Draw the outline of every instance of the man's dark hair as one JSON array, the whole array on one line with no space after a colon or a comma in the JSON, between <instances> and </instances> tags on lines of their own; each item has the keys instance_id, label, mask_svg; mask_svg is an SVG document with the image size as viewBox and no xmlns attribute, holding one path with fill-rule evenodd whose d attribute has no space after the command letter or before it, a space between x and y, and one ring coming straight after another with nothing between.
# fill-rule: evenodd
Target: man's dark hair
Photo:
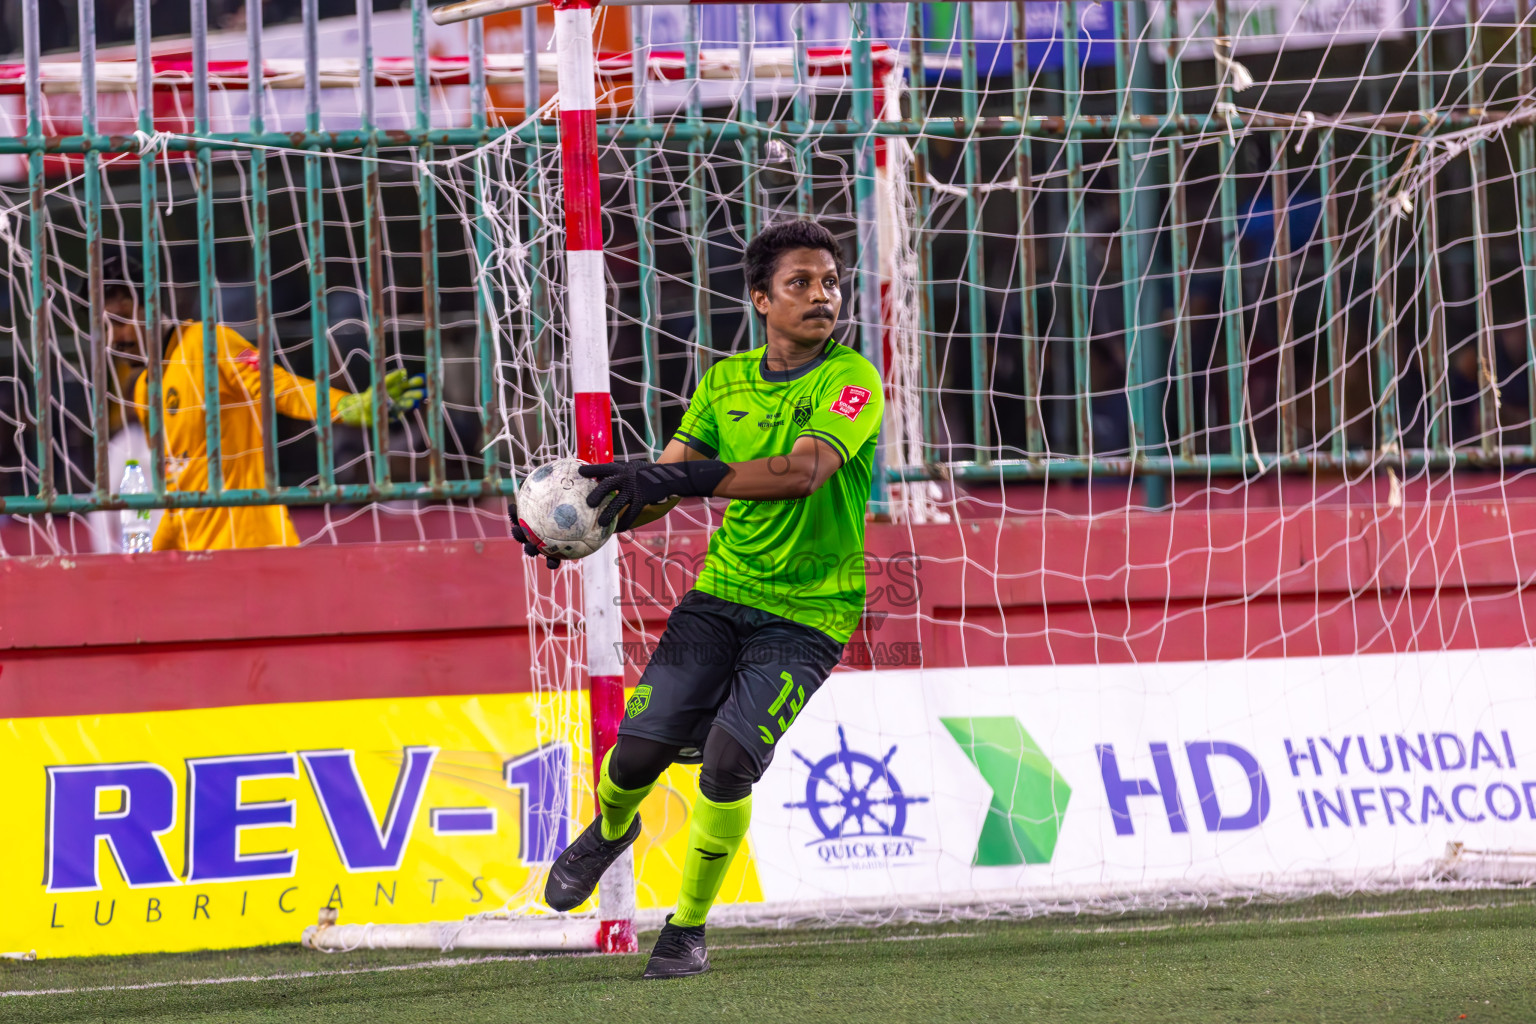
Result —
<instances>
[{"instance_id":1,"label":"man's dark hair","mask_svg":"<svg viewBox=\"0 0 1536 1024\"><path fill-rule=\"evenodd\" d=\"M118 251L109 251L102 260L103 301L108 304L121 300L136 303L143 284L144 276L142 263L134 255Z\"/></svg>"},{"instance_id":2,"label":"man's dark hair","mask_svg":"<svg viewBox=\"0 0 1536 1024\"><path fill-rule=\"evenodd\" d=\"M846 266L842 253L834 236L824 225L808 220L791 220L772 224L761 231L747 247L745 255L745 274L749 295L759 291L770 293L772 279L778 259L784 252L799 248L823 249L832 255L839 278L844 277Z\"/></svg>"}]
</instances>

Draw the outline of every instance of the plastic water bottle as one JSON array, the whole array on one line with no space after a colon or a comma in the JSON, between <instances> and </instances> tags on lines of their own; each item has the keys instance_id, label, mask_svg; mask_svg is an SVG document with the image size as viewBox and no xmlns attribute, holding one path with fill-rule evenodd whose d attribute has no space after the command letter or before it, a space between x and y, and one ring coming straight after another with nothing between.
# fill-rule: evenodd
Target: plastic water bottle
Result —
<instances>
[{"instance_id":1,"label":"plastic water bottle","mask_svg":"<svg viewBox=\"0 0 1536 1024\"><path fill-rule=\"evenodd\" d=\"M152 551L152 535L151 514L148 509L125 509L119 512L122 537L122 550L126 553L146 553ZM144 472L138 460L132 458L126 462L119 492L124 495L149 493L150 488Z\"/></svg>"}]
</instances>

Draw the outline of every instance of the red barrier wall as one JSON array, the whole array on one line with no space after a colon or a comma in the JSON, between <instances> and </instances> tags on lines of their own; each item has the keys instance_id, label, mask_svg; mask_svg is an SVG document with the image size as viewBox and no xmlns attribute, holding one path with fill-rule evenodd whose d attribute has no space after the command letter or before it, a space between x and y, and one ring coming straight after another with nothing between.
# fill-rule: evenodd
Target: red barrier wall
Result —
<instances>
[{"instance_id":1,"label":"red barrier wall","mask_svg":"<svg viewBox=\"0 0 1536 1024\"><path fill-rule=\"evenodd\" d=\"M845 659L850 667L1214 659L1526 645L1536 614L1526 583L1536 565L1536 499L1359 508L1312 506L1300 511L1118 512L1092 518L1042 514L918 526L870 525L871 608ZM103 713L287 701L518 691L531 686L529 634L522 573L537 570L511 541L435 541L187 554L0 559L0 718ZM651 595L681 595L708 539L702 531L643 534L624 548L629 621L655 639L667 612Z\"/></svg>"}]
</instances>

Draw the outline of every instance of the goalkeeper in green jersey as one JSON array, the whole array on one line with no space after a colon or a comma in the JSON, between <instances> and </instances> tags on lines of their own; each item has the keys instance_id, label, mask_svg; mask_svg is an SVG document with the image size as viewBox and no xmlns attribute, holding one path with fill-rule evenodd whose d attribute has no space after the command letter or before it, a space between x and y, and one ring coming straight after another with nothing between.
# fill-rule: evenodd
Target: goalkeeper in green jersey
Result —
<instances>
[{"instance_id":1,"label":"goalkeeper in green jersey","mask_svg":"<svg viewBox=\"0 0 1536 1024\"><path fill-rule=\"evenodd\" d=\"M831 340L841 305L839 286L846 267L831 232L812 221L792 221L769 226L747 247L745 269L752 304L765 323L766 346L721 360L706 373L661 460L584 466L581 473L598 481L588 499L594 508L615 494L602 516L624 530L664 515L682 495L731 498L695 587L679 602L626 710L616 744L604 761L597 793L600 815L558 858L547 881L546 900L555 910L571 910L588 898L606 869L640 834L638 808L664 770L674 762L701 763L700 796L694 806L678 901L652 951L645 978L679 977L708 971L704 922L750 823L752 787L765 771L783 735L837 663L865 605L864 522L883 403L879 372L857 352Z\"/></svg>"}]
</instances>

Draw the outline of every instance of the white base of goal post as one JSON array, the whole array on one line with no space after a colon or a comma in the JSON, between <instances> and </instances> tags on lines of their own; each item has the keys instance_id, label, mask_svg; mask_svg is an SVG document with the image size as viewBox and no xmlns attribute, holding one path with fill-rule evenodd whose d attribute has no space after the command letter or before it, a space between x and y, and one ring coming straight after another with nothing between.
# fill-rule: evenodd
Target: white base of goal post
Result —
<instances>
[{"instance_id":1,"label":"white base of goal post","mask_svg":"<svg viewBox=\"0 0 1536 1024\"><path fill-rule=\"evenodd\" d=\"M603 952L628 953L638 950L636 931L636 890L634 852L632 846L621 854L600 880L597 894L600 917L596 948Z\"/></svg>"},{"instance_id":2,"label":"white base of goal post","mask_svg":"<svg viewBox=\"0 0 1536 1024\"><path fill-rule=\"evenodd\" d=\"M318 924L305 928L301 942L305 948L331 952L386 949L467 949L540 952L604 952L603 932L608 924L594 917L573 917L483 919L405 924Z\"/></svg>"},{"instance_id":3,"label":"white base of goal post","mask_svg":"<svg viewBox=\"0 0 1536 1024\"><path fill-rule=\"evenodd\" d=\"M1491 850L1471 848L1460 842L1449 842L1444 857L1437 866L1436 879L1448 883L1528 886L1536 883L1536 850Z\"/></svg>"}]
</instances>

